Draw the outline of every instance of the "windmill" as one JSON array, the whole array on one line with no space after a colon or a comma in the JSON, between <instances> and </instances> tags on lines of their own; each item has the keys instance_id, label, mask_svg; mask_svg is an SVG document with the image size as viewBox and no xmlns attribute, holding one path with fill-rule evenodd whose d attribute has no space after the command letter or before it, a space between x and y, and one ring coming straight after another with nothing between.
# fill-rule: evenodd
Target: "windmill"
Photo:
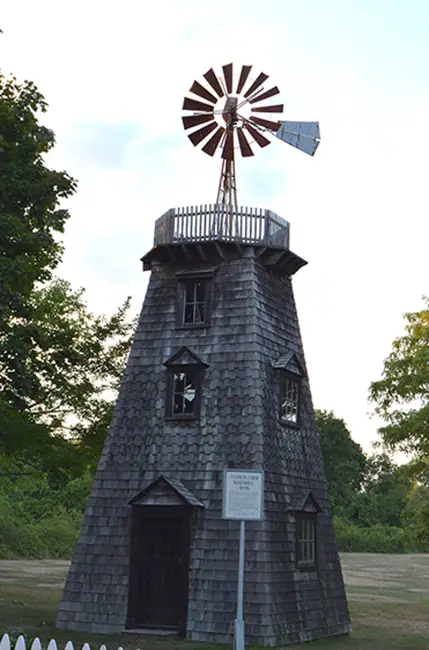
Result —
<instances>
[{"instance_id":1,"label":"windmill","mask_svg":"<svg viewBox=\"0 0 429 650\"><path fill-rule=\"evenodd\" d=\"M278 117L283 113L284 105L265 102L280 94L279 88L274 86L266 90L264 85L270 77L262 72L254 79L251 65L243 65L238 75L234 75L232 63L222 66L223 75L218 77L212 67L203 76L203 84L195 79L189 91L198 98L185 97L182 109L188 113L182 117L185 130L193 130L187 135L195 147L203 142L202 151L213 157L217 150L221 151L222 164L216 204L237 207L237 193L235 167L235 157L237 145L242 158L254 156L252 146L255 142L261 149L272 143L268 136L273 136L312 156L315 152L320 141L319 122L306 122L271 120L264 116L274 114Z\"/></svg>"},{"instance_id":2,"label":"windmill","mask_svg":"<svg viewBox=\"0 0 429 650\"><path fill-rule=\"evenodd\" d=\"M235 154L247 158L277 138L313 156L319 141L318 123L278 121L284 106L275 102L280 90L267 82L267 74L251 75L252 66L242 66L235 77L230 63L219 78L211 68L201 83L195 80L184 102L184 126L192 142L210 156L219 151L223 162L216 205L173 206L155 221L153 247L142 257L143 269L150 272L149 283L113 417L57 617L58 628L105 633L178 634L191 641L230 644L235 630L235 648L244 647L244 618L251 621L246 633L249 645L271 647L351 632L350 621L330 510L323 463L293 291L292 277L307 262L290 249L289 223L269 209L236 205ZM250 524L246 543L248 568L244 580L242 556L240 586L242 596L237 596L237 521L222 518L222 485L227 467L265 473L264 518ZM236 504L248 501L245 484ZM230 614L238 607L234 626Z\"/></svg>"}]
</instances>

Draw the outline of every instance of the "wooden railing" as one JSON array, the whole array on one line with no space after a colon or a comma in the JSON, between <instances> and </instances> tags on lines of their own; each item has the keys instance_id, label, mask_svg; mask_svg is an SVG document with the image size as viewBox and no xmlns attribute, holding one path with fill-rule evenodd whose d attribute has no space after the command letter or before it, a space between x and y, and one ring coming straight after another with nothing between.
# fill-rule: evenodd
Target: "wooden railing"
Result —
<instances>
[{"instance_id":1,"label":"wooden railing","mask_svg":"<svg viewBox=\"0 0 429 650\"><path fill-rule=\"evenodd\" d=\"M160 217L155 224L154 245L211 241L223 241L268 246L289 249L289 223L271 211L255 208L242 207L234 208L218 204L210 205L173 208Z\"/></svg>"}]
</instances>

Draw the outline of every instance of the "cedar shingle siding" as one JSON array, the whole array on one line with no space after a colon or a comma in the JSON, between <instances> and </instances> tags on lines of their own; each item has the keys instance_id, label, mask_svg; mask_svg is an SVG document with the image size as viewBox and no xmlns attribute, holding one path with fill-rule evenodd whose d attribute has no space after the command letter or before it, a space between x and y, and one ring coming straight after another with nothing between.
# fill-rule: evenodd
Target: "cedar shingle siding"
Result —
<instances>
[{"instance_id":1,"label":"cedar shingle siding","mask_svg":"<svg viewBox=\"0 0 429 650\"><path fill-rule=\"evenodd\" d=\"M244 608L247 644L278 645L349 632L349 616L328 501L322 458L305 365L291 279L264 264L256 246L213 246L206 242L199 263L191 245L182 259L179 246L175 260L166 261L161 246L150 253L151 277L108 437L105 444L57 618L59 628L111 633L123 631L129 623L128 606L132 509L156 503L181 503L190 509L189 591L185 634L189 640L231 643L236 604L239 522L221 520L222 494L222 472L225 467L265 469L265 521L247 523ZM183 347L204 361L198 419L185 421L164 418L168 370L164 364ZM177 328L177 271L208 268L218 267L211 280L211 320L208 328ZM317 569L297 569L295 511L309 501L317 504ZM289 359L300 373L299 427L280 421L280 376ZM129 503L162 475L168 480L157 484L152 498ZM274 367L279 359L285 362Z\"/></svg>"}]
</instances>

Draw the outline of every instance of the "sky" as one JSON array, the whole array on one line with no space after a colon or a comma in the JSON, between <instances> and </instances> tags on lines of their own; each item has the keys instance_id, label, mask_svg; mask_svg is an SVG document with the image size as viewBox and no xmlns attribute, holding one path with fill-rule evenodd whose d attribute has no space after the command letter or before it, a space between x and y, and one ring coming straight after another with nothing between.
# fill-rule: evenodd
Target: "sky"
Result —
<instances>
[{"instance_id":1,"label":"sky","mask_svg":"<svg viewBox=\"0 0 429 650\"><path fill-rule=\"evenodd\" d=\"M171 207L215 202L221 158L212 159L193 147L182 129L182 101L192 83L211 67L219 71L224 63L249 64L271 76L269 82L280 87L285 110L282 120L319 120L322 140L314 159L277 140L250 159L237 161L239 204L270 209L291 223L291 249L310 263L294 276L294 288L315 407L334 411L349 427L355 440L369 452L380 424L371 414L367 387L379 378L393 339L403 333L403 312L420 310L422 296L429 293L428 258L429 46L429 4L428 0L219 0L214 3L193 0L49 1L4 2L0 18L0 65L3 71L35 82L50 106L42 121L55 131L57 143L47 162L52 167L66 170L78 180L78 193L66 203L71 213L64 237L66 253L58 274L85 289L90 309L109 314L130 294L134 310L139 312L149 277L142 273L140 257L152 247L154 220Z\"/></svg>"}]
</instances>

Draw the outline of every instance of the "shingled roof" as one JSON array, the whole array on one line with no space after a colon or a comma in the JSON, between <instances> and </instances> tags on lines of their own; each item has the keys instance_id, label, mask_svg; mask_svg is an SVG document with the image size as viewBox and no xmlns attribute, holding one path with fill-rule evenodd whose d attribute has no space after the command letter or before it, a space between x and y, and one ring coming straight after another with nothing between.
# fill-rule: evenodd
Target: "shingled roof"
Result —
<instances>
[{"instance_id":1,"label":"shingled roof","mask_svg":"<svg viewBox=\"0 0 429 650\"><path fill-rule=\"evenodd\" d=\"M144 501L144 497L148 496L153 491L162 484L166 487L171 489L185 504L190 506L204 508L204 504L187 488L179 480L161 475L158 478L151 482L138 494L129 501L129 505L136 505Z\"/></svg>"},{"instance_id":2,"label":"shingled roof","mask_svg":"<svg viewBox=\"0 0 429 650\"><path fill-rule=\"evenodd\" d=\"M323 512L322 508L315 497L311 491L305 490L295 492L287 509L292 512Z\"/></svg>"},{"instance_id":3,"label":"shingled roof","mask_svg":"<svg viewBox=\"0 0 429 650\"><path fill-rule=\"evenodd\" d=\"M306 376L306 373L304 365L300 359L298 354L294 352L288 352L288 353L275 360L272 361L272 367L276 369L281 369L286 370L294 374L301 376Z\"/></svg>"},{"instance_id":4,"label":"shingled roof","mask_svg":"<svg viewBox=\"0 0 429 650\"><path fill-rule=\"evenodd\" d=\"M205 362L197 355L189 349L183 345L177 352L164 362L164 365L167 367L177 365L199 365L207 368L210 365Z\"/></svg>"}]
</instances>

